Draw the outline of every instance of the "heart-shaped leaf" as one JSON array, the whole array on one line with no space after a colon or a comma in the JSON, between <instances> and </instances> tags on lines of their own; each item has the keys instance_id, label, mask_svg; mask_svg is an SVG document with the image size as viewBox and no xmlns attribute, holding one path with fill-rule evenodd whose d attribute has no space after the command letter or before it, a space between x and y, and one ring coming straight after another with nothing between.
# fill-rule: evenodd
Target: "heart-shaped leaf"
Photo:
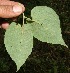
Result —
<instances>
[{"instance_id":1,"label":"heart-shaped leaf","mask_svg":"<svg viewBox=\"0 0 70 73\"><path fill-rule=\"evenodd\" d=\"M12 59L13 60L14 60L17 66L17 72L19 70L22 65L23 65L30 54L31 54L33 46L33 35L30 27L28 26L30 25L24 25L22 28L20 24L16 25L17 24L13 22L7 30L5 34L5 38L4 41L6 48L7 51Z\"/></svg>"},{"instance_id":2,"label":"heart-shaped leaf","mask_svg":"<svg viewBox=\"0 0 70 73\"><path fill-rule=\"evenodd\" d=\"M32 20L36 22L37 23L35 26L35 23L31 25L33 25L32 29L33 28L34 37L35 37L41 41L44 42L46 42L54 44L60 44L66 46L67 46L62 38L61 30L60 26L60 22L59 17L53 9L49 7L45 6L37 6L35 7L31 10L31 14ZM40 24L40 25L39 26L39 24Z\"/></svg>"}]
</instances>

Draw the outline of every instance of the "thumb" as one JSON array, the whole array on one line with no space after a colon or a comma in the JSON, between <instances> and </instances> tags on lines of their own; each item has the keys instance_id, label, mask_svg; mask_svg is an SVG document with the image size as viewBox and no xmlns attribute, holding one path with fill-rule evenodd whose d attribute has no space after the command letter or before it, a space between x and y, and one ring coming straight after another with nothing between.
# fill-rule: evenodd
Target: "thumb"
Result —
<instances>
[{"instance_id":1,"label":"thumb","mask_svg":"<svg viewBox=\"0 0 70 73\"><path fill-rule=\"evenodd\" d=\"M18 4L16 5L0 5L0 17L3 18L10 18L18 16L22 13L23 13L25 9L24 5L22 8L22 5Z\"/></svg>"}]
</instances>

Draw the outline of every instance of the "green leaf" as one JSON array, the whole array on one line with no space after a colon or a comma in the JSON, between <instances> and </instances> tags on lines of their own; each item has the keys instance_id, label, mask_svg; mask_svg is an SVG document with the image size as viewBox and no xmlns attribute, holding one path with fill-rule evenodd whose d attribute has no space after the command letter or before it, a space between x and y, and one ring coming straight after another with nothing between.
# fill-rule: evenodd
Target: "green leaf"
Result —
<instances>
[{"instance_id":1,"label":"green leaf","mask_svg":"<svg viewBox=\"0 0 70 73\"><path fill-rule=\"evenodd\" d=\"M41 41L44 42L46 42L54 44L60 44L66 46L67 46L62 38L61 30L60 26L60 22L59 17L53 9L49 7L45 6L38 6L34 7L31 11L31 14L32 20L36 22L38 24L33 23L35 24L31 24L33 25L32 29L33 28L34 37L35 37ZM40 24L40 25L39 26L39 24Z\"/></svg>"},{"instance_id":2,"label":"green leaf","mask_svg":"<svg viewBox=\"0 0 70 73\"><path fill-rule=\"evenodd\" d=\"M31 25L32 29L31 29L33 33L33 36L39 39L40 40L41 38L42 42L44 40L45 42L45 39L49 40L45 37L47 37L47 32L44 28L43 30L43 26L40 26L42 25L36 22L32 22L34 23L28 23L28 25Z\"/></svg>"},{"instance_id":3,"label":"green leaf","mask_svg":"<svg viewBox=\"0 0 70 73\"><path fill-rule=\"evenodd\" d=\"M24 25L22 28L20 24L16 25L17 24L13 22L7 30L5 34L5 38L4 41L6 49L12 59L13 60L14 60L17 66L17 72L19 70L22 65L23 65L30 54L31 54L33 46L33 35L31 29L32 28L28 26L30 25Z\"/></svg>"}]
</instances>

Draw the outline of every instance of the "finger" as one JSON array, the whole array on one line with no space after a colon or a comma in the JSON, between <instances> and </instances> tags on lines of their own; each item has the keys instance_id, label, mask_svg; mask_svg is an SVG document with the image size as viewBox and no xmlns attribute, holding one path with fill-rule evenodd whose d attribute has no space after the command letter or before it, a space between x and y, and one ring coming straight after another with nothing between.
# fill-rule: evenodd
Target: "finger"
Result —
<instances>
[{"instance_id":1,"label":"finger","mask_svg":"<svg viewBox=\"0 0 70 73\"><path fill-rule=\"evenodd\" d=\"M0 0L1 1L10 1L8 0Z\"/></svg>"},{"instance_id":2,"label":"finger","mask_svg":"<svg viewBox=\"0 0 70 73\"><path fill-rule=\"evenodd\" d=\"M24 9L24 5L19 3L20 2L8 1L0 1L0 5L17 5L20 4Z\"/></svg>"},{"instance_id":3,"label":"finger","mask_svg":"<svg viewBox=\"0 0 70 73\"><path fill-rule=\"evenodd\" d=\"M11 1L7 1L3 0L5 1L0 1L0 5L14 5L20 3L18 2Z\"/></svg>"},{"instance_id":4,"label":"finger","mask_svg":"<svg viewBox=\"0 0 70 73\"><path fill-rule=\"evenodd\" d=\"M0 0L1 1L11 1L9 0Z\"/></svg>"},{"instance_id":5,"label":"finger","mask_svg":"<svg viewBox=\"0 0 70 73\"><path fill-rule=\"evenodd\" d=\"M1 5L0 8L0 17L3 18L10 18L15 17L19 15L24 12L25 8L24 5L22 8L22 6L18 4L19 5L10 6L12 5Z\"/></svg>"},{"instance_id":6,"label":"finger","mask_svg":"<svg viewBox=\"0 0 70 73\"><path fill-rule=\"evenodd\" d=\"M4 21L0 23L0 28L7 29L9 27L9 23L6 21ZM11 18L14 22L15 21L17 20L17 17Z\"/></svg>"},{"instance_id":7,"label":"finger","mask_svg":"<svg viewBox=\"0 0 70 73\"><path fill-rule=\"evenodd\" d=\"M3 22L1 26L1 28L6 29L9 27L9 23L7 22Z\"/></svg>"}]
</instances>

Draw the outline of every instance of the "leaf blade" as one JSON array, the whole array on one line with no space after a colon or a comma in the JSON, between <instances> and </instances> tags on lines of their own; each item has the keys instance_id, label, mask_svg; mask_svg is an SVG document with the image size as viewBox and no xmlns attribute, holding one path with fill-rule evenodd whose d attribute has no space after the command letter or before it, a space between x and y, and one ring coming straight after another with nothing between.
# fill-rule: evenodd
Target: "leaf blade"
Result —
<instances>
[{"instance_id":1,"label":"leaf blade","mask_svg":"<svg viewBox=\"0 0 70 73\"><path fill-rule=\"evenodd\" d=\"M41 25L36 28L43 26L42 27L44 31L45 32L40 31L42 32L39 32L39 33L43 32L42 33L45 33L45 35L40 35L39 37L37 32L34 36L38 39L43 42L46 42L54 44L59 44L63 45L67 47L67 46L62 38L61 30L60 26L60 22L59 17L53 9L49 7L45 6L38 6L34 7L31 11L31 16L34 21L40 24ZM45 38L43 40L43 37L47 37ZM37 25L33 26L36 27L36 26ZM37 30L38 31L41 29ZM34 33L35 33L35 32L34 31Z\"/></svg>"},{"instance_id":2,"label":"leaf blade","mask_svg":"<svg viewBox=\"0 0 70 73\"><path fill-rule=\"evenodd\" d=\"M18 71L23 63L25 63L26 60L31 53L32 52L33 44L33 34L32 34L30 29L32 29L28 26L30 25L24 25L24 28L22 29L21 25L17 24L19 25L14 25L17 23L12 23L9 28L9 30L8 28L5 34L5 38L4 41L6 48L7 51L12 59L13 60L14 60L17 66L17 71Z\"/></svg>"}]
</instances>

